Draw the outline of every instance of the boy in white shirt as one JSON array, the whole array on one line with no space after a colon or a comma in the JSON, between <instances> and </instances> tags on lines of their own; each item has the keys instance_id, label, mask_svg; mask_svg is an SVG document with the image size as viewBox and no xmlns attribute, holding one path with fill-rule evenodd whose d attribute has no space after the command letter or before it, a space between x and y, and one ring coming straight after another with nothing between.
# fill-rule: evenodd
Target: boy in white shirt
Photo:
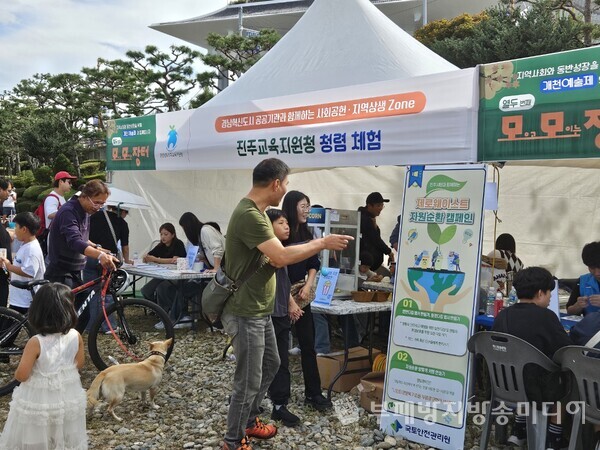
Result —
<instances>
[{"instance_id":1,"label":"boy in white shirt","mask_svg":"<svg viewBox=\"0 0 600 450\"><path fill-rule=\"evenodd\" d=\"M45 271L45 266L44 259L41 247L36 237L40 224L39 218L31 212L18 213L14 218L15 226L14 237L22 243L15 256L13 262L6 258L0 258L0 262L4 268L10 272L12 280L29 281L33 279L42 279ZM9 294L9 302L10 308L22 313L26 313L30 305L32 298L32 294L29 290L17 288L11 284Z\"/></svg>"}]
</instances>

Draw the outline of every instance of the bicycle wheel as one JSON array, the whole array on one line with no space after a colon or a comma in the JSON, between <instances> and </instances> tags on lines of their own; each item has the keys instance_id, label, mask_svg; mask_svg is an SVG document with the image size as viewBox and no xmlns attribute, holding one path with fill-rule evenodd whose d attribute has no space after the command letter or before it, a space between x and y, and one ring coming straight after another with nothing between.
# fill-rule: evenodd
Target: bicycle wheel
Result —
<instances>
[{"instance_id":1,"label":"bicycle wheel","mask_svg":"<svg viewBox=\"0 0 600 450\"><path fill-rule=\"evenodd\" d=\"M132 299L121 299L105 308L113 329L121 342L120 344L110 331L103 313L97 318L89 334L88 344L90 356L94 364L99 370L103 370L112 364L138 362L147 356L151 342L174 338L174 329L167 313L159 305L144 299L130 298ZM174 344L173 340L166 359L170 356Z\"/></svg>"},{"instance_id":2,"label":"bicycle wheel","mask_svg":"<svg viewBox=\"0 0 600 450\"><path fill-rule=\"evenodd\" d=\"M34 336L35 332L25 317L16 311L4 307L0 307L0 396L6 395L12 392L15 387L20 383L14 379L15 371L20 362L24 347L30 337Z\"/></svg>"}]
</instances>

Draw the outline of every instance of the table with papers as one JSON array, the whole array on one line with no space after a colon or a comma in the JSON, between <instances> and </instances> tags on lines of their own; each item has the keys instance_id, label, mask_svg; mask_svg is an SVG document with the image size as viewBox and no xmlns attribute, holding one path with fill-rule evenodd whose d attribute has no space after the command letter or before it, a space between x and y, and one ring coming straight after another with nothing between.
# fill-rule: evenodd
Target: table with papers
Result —
<instances>
[{"instance_id":1,"label":"table with papers","mask_svg":"<svg viewBox=\"0 0 600 450\"><path fill-rule=\"evenodd\" d=\"M176 265L172 264L139 263L134 265L124 264L122 268L127 272L134 277L134 282L144 277L160 279L168 281L177 287L178 297L176 300L183 302L183 285L185 281L196 280L200 280L206 283L214 277L215 273L204 270L200 272L191 270L177 270ZM195 317L199 311L199 305L197 301L192 304L192 317ZM192 324L193 329L195 329L195 320Z\"/></svg>"}]
</instances>

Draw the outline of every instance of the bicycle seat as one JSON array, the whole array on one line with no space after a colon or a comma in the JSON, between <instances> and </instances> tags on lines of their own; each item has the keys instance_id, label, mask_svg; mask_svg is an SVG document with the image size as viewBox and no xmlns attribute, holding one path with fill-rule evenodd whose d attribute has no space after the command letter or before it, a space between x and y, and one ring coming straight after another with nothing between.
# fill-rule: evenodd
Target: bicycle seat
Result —
<instances>
[{"instance_id":1,"label":"bicycle seat","mask_svg":"<svg viewBox=\"0 0 600 450\"><path fill-rule=\"evenodd\" d=\"M26 289L31 290L36 286L46 284L50 282L47 280L42 279L38 279L36 280L23 281L17 280L11 280L10 283L13 286L22 289Z\"/></svg>"}]
</instances>

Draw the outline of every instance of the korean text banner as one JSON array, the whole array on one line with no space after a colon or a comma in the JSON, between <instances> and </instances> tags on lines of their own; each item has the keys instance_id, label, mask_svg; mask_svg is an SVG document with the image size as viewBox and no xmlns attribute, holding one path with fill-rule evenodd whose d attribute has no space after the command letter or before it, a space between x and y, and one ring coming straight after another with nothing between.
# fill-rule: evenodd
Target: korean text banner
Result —
<instances>
[{"instance_id":1,"label":"korean text banner","mask_svg":"<svg viewBox=\"0 0 600 450\"><path fill-rule=\"evenodd\" d=\"M600 157L600 46L491 64L480 66L480 97L478 161L491 161L582 158Z\"/></svg>"},{"instance_id":2,"label":"korean text banner","mask_svg":"<svg viewBox=\"0 0 600 450\"><path fill-rule=\"evenodd\" d=\"M271 157L283 159L291 168L378 165L402 165L412 163L439 163L472 162L476 161L477 92L475 68L415 78L374 83L240 103L214 106L210 103L197 109L146 117L147 125L140 118L116 120L110 127L107 145L107 169L112 170L179 170L241 168L253 168L260 160ZM138 142L142 138L151 137L150 142Z\"/></svg>"},{"instance_id":3,"label":"korean text banner","mask_svg":"<svg viewBox=\"0 0 600 450\"><path fill-rule=\"evenodd\" d=\"M480 262L486 168L482 165L440 166L413 166L407 169L404 194L392 310L392 324L390 332L381 419L381 427L385 432L440 449L463 449L466 420L466 404L469 387L470 357L467 348L467 342L472 333L478 298L478 278Z\"/></svg>"}]
</instances>

